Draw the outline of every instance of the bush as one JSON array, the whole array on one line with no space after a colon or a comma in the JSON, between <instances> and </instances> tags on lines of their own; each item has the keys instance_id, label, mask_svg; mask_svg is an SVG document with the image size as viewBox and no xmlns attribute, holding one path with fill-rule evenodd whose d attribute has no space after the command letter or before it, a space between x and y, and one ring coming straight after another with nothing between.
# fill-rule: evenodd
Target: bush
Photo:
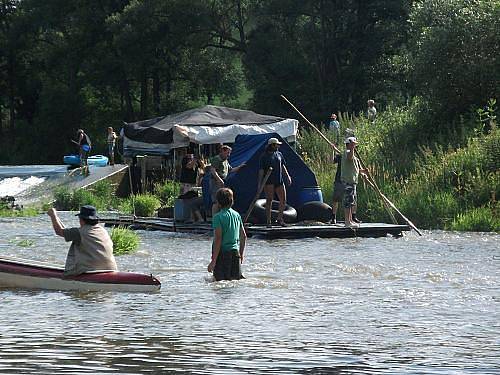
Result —
<instances>
[{"instance_id":1,"label":"bush","mask_svg":"<svg viewBox=\"0 0 500 375\"><path fill-rule=\"evenodd\" d=\"M179 196L180 192L180 183L173 181L166 181L163 183L156 183L154 186L154 193L158 198L163 206L170 207L174 207L174 200Z\"/></svg>"},{"instance_id":2,"label":"bush","mask_svg":"<svg viewBox=\"0 0 500 375\"><path fill-rule=\"evenodd\" d=\"M156 210L161 206L161 202L156 196L149 194L142 194L136 195L133 202L135 206L135 216L150 217L155 216Z\"/></svg>"},{"instance_id":3,"label":"bush","mask_svg":"<svg viewBox=\"0 0 500 375\"><path fill-rule=\"evenodd\" d=\"M495 209L487 207L481 207L472 209L460 214L458 214L451 224L450 228L451 230L466 231L475 231L488 232L492 231L496 232L500 232L500 219L498 214L495 215Z\"/></svg>"},{"instance_id":4,"label":"bush","mask_svg":"<svg viewBox=\"0 0 500 375\"><path fill-rule=\"evenodd\" d=\"M19 210L17 209L4 208L0 208L0 217L33 217L38 215L38 209L37 209L33 207L26 207L28 208L23 208Z\"/></svg>"},{"instance_id":5,"label":"bush","mask_svg":"<svg viewBox=\"0 0 500 375\"><path fill-rule=\"evenodd\" d=\"M55 207L59 210L78 211L82 205L93 205L99 210L106 210L120 205L120 201L115 197L112 185L106 181L99 181L88 189L80 189L73 191L66 187L56 189L54 193L55 203Z\"/></svg>"},{"instance_id":6,"label":"bush","mask_svg":"<svg viewBox=\"0 0 500 375\"><path fill-rule=\"evenodd\" d=\"M114 227L111 232L110 236L113 242L113 254L118 255L126 254L136 250L139 244L139 238L137 234L133 231L129 229L122 227Z\"/></svg>"}]
</instances>

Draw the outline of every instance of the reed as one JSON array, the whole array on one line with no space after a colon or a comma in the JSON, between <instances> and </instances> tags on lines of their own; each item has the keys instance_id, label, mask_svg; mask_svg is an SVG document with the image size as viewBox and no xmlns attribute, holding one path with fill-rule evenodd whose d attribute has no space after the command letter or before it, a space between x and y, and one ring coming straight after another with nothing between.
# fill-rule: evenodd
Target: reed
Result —
<instances>
[{"instance_id":1,"label":"reed","mask_svg":"<svg viewBox=\"0 0 500 375\"><path fill-rule=\"evenodd\" d=\"M490 121L486 131L483 122L473 117L454 128L447 134L436 134L432 137L425 133L419 114L420 108L417 104L410 108L389 109L380 113L375 124L371 124L361 116L345 114L340 117L343 137L352 130L360 142L359 151L381 190L396 206L418 226L425 228L468 230L497 230L496 198L500 193L500 133L495 123ZM315 172L326 202L331 204L332 187L335 168L330 160L331 148L316 133L302 129L299 140L299 152ZM386 221L390 220L378 196L360 180L358 191L358 213L367 221ZM334 133L324 132L330 140L334 140Z\"/></svg>"},{"instance_id":2,"label":"reed","mask_svg":"<svg viewBox=\"0 0 500 375\"><path fill-rule=\"evenodd\" d=\"M39 210L37 208L33 207L27 207L19 209L14 209L2 207L0 207L0 217L33 217L38 215L39 214Z\"/></svg>"},{"instance_id":3,"label":"reed","mask_svg":"<svg viewBox=\"0 0 500 375\"><path fill-rule=\"evenodd\" d=\"M113 244L113 253L116 255L121 255L130 253L135 251L138 247L140 241L137 233L129 229L122 227L114 227L111 231L110 236L112 240Z\"/></svg>"},{"instance_id":4,"label":"reed","mask_svg":"<svg viewBox=\"0 0 500 375\"><path fill-rule=\"evenodd\" d=\"M136 216L145 217L149 217L156 216L157 209L161 206L161 202L155 195L149 194L139 194L134 197L135 213ZM129 212L133 214L133 211Z\"/></svg>"},{"instance_id":5,"label":"reed","mask_svg":"<svg viewBox=\"0 0 500 375\"><path fill-rule=\"evenodd\" d=\"M165 182L159 183L154 184L153 192L155 196L159 199L164 207L173 207L175 199L179 196L180 192L180 183L175 181L167 180Z\"/></svg>"},{"instance_id":6,"label":"reed","mask_svg":"<svg viewBox=\"0 0 500 375\"><path fill-rule=\"evenodd\" d=\"M120 206L120 199L115 196L113 186L107 181L99 181L94 185L87 189L70 190L69 188L65 187L59 188L54 191L54 195L55 201L54 206L60 210L79 210L82 205L91 205L102 211L109 210Z\"/></svg>"}]
</instances>

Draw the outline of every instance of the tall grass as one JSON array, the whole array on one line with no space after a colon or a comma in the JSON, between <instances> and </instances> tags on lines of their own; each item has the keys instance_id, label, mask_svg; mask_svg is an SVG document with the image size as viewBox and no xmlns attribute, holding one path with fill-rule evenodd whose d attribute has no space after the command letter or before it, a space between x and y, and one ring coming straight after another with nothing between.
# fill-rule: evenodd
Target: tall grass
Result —
<instances>
[{"instance_id":1,"label":"tall grass","mask_svg":"<svg viewBox=\"0 0 500 375\"><path fill-rule=\"evenodd\" d=\"M54 191L55 207L60 210L79 210L82 205L90 205L95 206L98 210L103 211L112 209L118 207L120 203L119 199L115 195L112 185L108 181L102 180L93 185L87 189L70 190L68 187L59 188Z\"/></svg>"},{"instance_id":2,"label":"tall grass","mask_svg":"<svg viewBox=\"0 0 500 375\"><path fill-rule=\"evenodd\" d=\"M175 199L179 196L180 192L180 183L175 181L168 180L161 183L156 183L153 190L154 194L161 202L163 206L168 207L173 207Z\"/></svg>"},{"instance_id":3,"label":"tall grass","mask_svg":"<svg viewBox=\"0 0 500 375\"><path fill-rule=\"evenodd\" d=\"M469 230L479 229L498 230L498 221L496 197L500 195L500 133L494 121L490 121L486 131L482 120L473 117L450 129L447 136L443 130L430 137L428 126L422 126L421 106L417 103L410 108L389 109L380 113L374 125L362 117L347 115L341 117L342 136L349 129L354 132L360 143L358 151L381 190L400 210L418 226L425 228L435 228ZM299 151L315 172L326 202L331 203L332 187L335 169L330 157L332 152L329 145L314 131L301 130ZM365 220L388 222L390 218L377 194L360 180L358 195L358 212ZM334 132L324 131L328 139L334 140Z\"/></svg>"},{"instance_id":4,"label":"tall grass","mask_svg":"<svg viewBox=\"0 0 500 375\"><path fill-rule=\"evenodd\" d=\"M111 237L113 244L113 253L116 255L121 255L130 253L136 250L139 244L139 236L133 231L129 229L122 227L114 227L111 231L110 237Z\"/></svg>"}]
</instances>

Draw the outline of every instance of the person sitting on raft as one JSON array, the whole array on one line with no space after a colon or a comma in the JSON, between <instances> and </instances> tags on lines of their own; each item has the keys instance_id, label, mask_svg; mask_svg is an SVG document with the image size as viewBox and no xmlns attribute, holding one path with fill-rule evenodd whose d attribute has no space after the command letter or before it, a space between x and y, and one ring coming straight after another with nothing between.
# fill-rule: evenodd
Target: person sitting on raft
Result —
<instances>
[{"instance_id":1,"label":"person sitting on raft","mask_svg":"<svg viewBox=\"0 0 500 375\"><path fill-rule=\"evenodd\" d=\"M216 194L216 200L219 210L214 216L212 222L212 227L214 230L211 261L208 266L208 272L213 273L214 277L216 281L225 280L238 280L244 278L241 271L241 265L243 258L247 237L240 214L231 208L234 202L233 191L228 188L220 188Z\"/></svg>"},{"instance_id":2,"label":"person sitting on raft","mask_svg":"<svg viewBox=\"0 0 500 375\"><path fill-rule=\"evenodd\" d=\"M64 276L74 276L91 271L114 271L118 270L113 253L113 243L106 229L99 225L99 218L94 206L86 205L81 207L79 214L75 215L79 217L80 227L66 228L58 216L56 209L50 208L47 213L51 219L53 228L56 234L64 238L67 242L72 241L66 260Z\"/></svg>"}]
</instances>

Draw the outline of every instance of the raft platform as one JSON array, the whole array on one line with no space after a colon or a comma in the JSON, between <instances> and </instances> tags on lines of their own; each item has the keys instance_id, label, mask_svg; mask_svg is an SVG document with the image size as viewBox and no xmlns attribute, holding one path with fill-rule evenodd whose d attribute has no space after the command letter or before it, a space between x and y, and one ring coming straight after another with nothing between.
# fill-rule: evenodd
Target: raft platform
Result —
<instances>
[{"instance_id":1,"label":"raft platform","mask_svg":"<svg viewBox=\"0 0 500 375\"><path fill-rule=\"evenodd\" d=\"M404 231L410 231L410 226L406 225L379 223L362 223L359 228L346 228L343 223L337 224L309 223L290 224L285 227L274 226L268 229L266 225L250 224L244 226L249 237L255 237L265 239L292 239L317 237L326 238L380 237L385 237L389 235L396 237L401 237ZM135 218L128 216L121 216L117 217L104 217L99 220L107 226L124 226L131 229L148 230L157 230L171 232L203 234L212 235L212 230L210 222L188 224L183 222L177 222L172 219L166 218Z\"/></svg>"}]
</instances>

